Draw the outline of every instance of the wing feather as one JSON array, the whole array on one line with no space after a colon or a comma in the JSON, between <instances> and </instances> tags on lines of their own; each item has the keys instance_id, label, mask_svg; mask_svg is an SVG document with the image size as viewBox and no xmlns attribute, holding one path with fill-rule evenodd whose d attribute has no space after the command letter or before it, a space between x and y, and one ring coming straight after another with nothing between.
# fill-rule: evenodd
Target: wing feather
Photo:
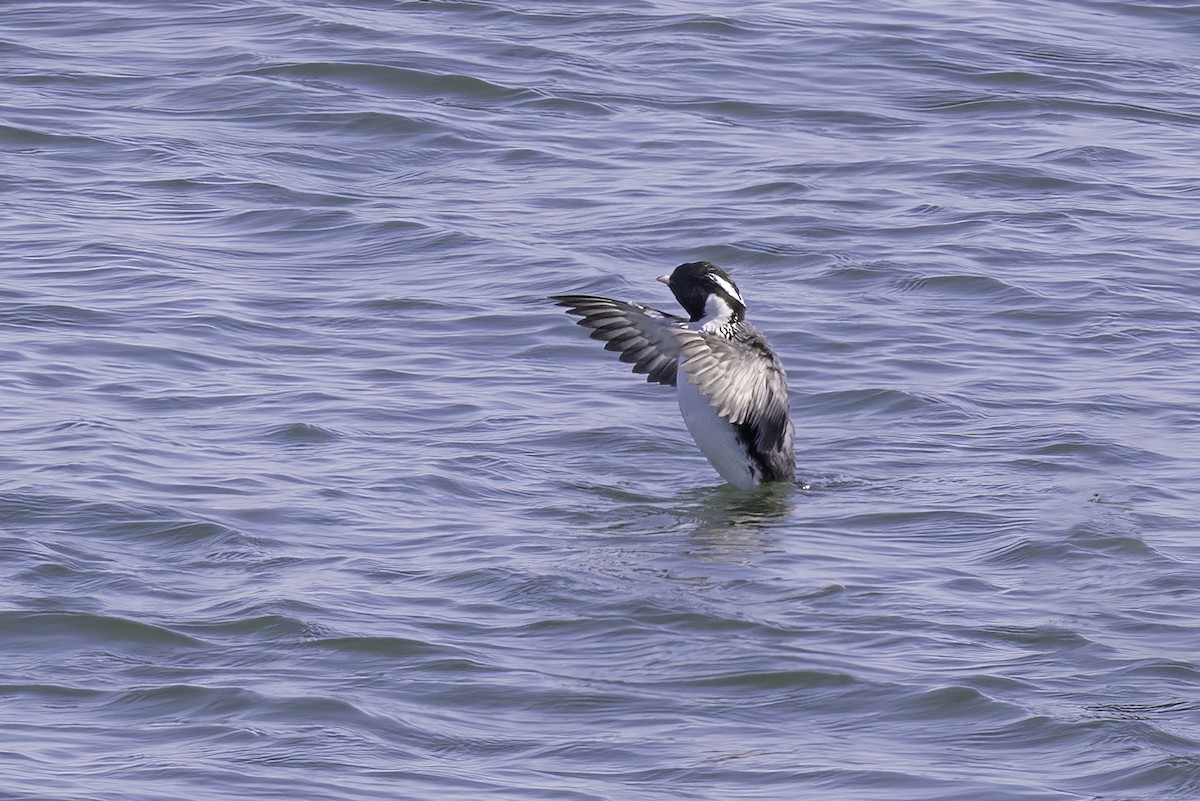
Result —
<instances>
[{"instance_id":1,"label":"wing feather","mask_svg":"<svg viewBox=\"0 0 1200 801\"><path fill-rule=\"evenodd\" d=\"M794 477L793 426L790 419L786 376L782 365L759 334L752 329L739 340L731 340L702 331L693 332L681 346L680 368L686 377L722 416L736 427L740 439L753 444L758 478L764 481L791 481Z\"/></svg>"},{"instance_id":2,"label":"wing feather","mask_svg":"<svg viewBox=\"0 0 1200 801\"><path fill-rule=\"evenodd\" d=\"M703 332L692 332L681 347L681 366L688 379L717 409L719 414L735 425L748 424L757 427L764 425L781 427L788 418L788 398L786 376L782 366L769 350L740 342L728 340Z\"/></svg>"},{"instance_id":3,"label":"wing feather","mask_svg":"<svg viewBox=\"0 0 1200 801\"><path fill-rule=\"evenodd\" d=\"M684 328L687 320L650 307L592 295L560 295L551 297L560 305L566 307L568 314L580 317L576 324L592 329L590 337L605 342L605 350L620 352L620 361L633 364L634 373L647 374L647 381L670 386L676 386L679 356L682 343L691 332Z\"/></svg>"}]
</instances>

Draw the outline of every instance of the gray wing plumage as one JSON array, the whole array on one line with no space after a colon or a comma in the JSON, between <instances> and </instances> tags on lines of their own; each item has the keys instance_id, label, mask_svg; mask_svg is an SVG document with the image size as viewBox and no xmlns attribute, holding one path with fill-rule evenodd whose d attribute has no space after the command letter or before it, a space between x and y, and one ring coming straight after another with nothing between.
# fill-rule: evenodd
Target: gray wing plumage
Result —
<instances>
[{"instance_id":1,"label":"gray wing plumage","mask_svg":"<svg viewBox=\"0 0 1200 801\"><path fill-rule=\"evenodd\" d=\"M619 352L621 361L633 364L633 372L647 375L647 381L672 386L676 386L678 361L682 344L693 333L684 328L686 320L653 308L597 296L585 295L559 295L552 298L570 314L581 317L576 324L592 329L591 337L605 342L606 350Z\"/></svg>"},{"instance_id":2,"label":"gray wing plumage","mask_svg":"<svg viewBox=\"0 0 1200 801\"><path fill-rule=\"evenodd\" d=\"M763 481L789 481L794 479L793 425L790 418L786 375L781 364L757 332L753 332L744 341L730 340L696 331L696 336L687 338L681 345L681 368L687 377L722 415L736 426L739 438L754 446L753 457L757 463L756 476Z\"/></svg>"},{"instance_id":3,"label":"gray wing plumage","mask_svg":"<svg viewBox=\"0 0 1200 801\"><path fill-rule=\"evenodd\" d=\"M729 340L699 332L695 336L686 338L681 344L682 368L691 382L718 410L719 414L735 425L750 425L756 428L775 429L777 439L789 419L789 403L785 371L778 360L765 346L765 342L747 343Z\"/></svg>"}]
</instances>

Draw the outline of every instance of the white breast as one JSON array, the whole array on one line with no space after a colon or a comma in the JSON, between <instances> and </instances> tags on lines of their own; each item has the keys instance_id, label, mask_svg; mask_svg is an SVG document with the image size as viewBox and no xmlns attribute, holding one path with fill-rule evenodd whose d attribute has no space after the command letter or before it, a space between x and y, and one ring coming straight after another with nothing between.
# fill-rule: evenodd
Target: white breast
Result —
<instances>
[{"instance_id":1,"label":"white breast","mask_svg":"<svg viewBox=\"0 0 1200 801\"><path fill-rule=\"evenodd\" d=\"M677 398L683 420L701 450L720 476L729 483L742 489L752 489L759 483L752 474L743 447L737 438L735 427L719 415L717 411L687 378L685 372L680 368L677 386Z\"/></svg>"}]
</instances>

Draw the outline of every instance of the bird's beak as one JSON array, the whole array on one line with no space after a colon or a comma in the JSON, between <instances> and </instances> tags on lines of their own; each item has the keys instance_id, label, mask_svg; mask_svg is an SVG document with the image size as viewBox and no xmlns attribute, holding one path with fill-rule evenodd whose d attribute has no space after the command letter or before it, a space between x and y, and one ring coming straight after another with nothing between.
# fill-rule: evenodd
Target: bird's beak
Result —
<instances>
[{"instance_id":1,"label":"bird's beak","mask_svg":"<svg viewBox=\"0 0 1200 801\"><path fill-rule=\"evenodd\" d=\"M665 274L660 276L656 280L669 286L670 282L670 274Z\"/></svg>"}]
</instances>

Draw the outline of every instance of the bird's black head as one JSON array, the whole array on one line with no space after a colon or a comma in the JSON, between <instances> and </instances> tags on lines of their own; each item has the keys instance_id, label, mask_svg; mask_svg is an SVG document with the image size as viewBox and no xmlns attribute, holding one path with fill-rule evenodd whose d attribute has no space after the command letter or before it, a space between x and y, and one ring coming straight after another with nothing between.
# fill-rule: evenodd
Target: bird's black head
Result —
<instances>
[{"instance_id":1,"label":"bird's black head","mask_svg":"<svg viewBox=\"0 0 1200 801\"><path fill-rule=\"evenodd\" d=\"M727 322L737 322L745 317L745 304L735 283L723 269L709 262L702 261L681 264L669 275L660 276L659 280L667 284L680 304L689 315L692 323L708 317L720 318Z\"/></svg>"}]
</instances>

